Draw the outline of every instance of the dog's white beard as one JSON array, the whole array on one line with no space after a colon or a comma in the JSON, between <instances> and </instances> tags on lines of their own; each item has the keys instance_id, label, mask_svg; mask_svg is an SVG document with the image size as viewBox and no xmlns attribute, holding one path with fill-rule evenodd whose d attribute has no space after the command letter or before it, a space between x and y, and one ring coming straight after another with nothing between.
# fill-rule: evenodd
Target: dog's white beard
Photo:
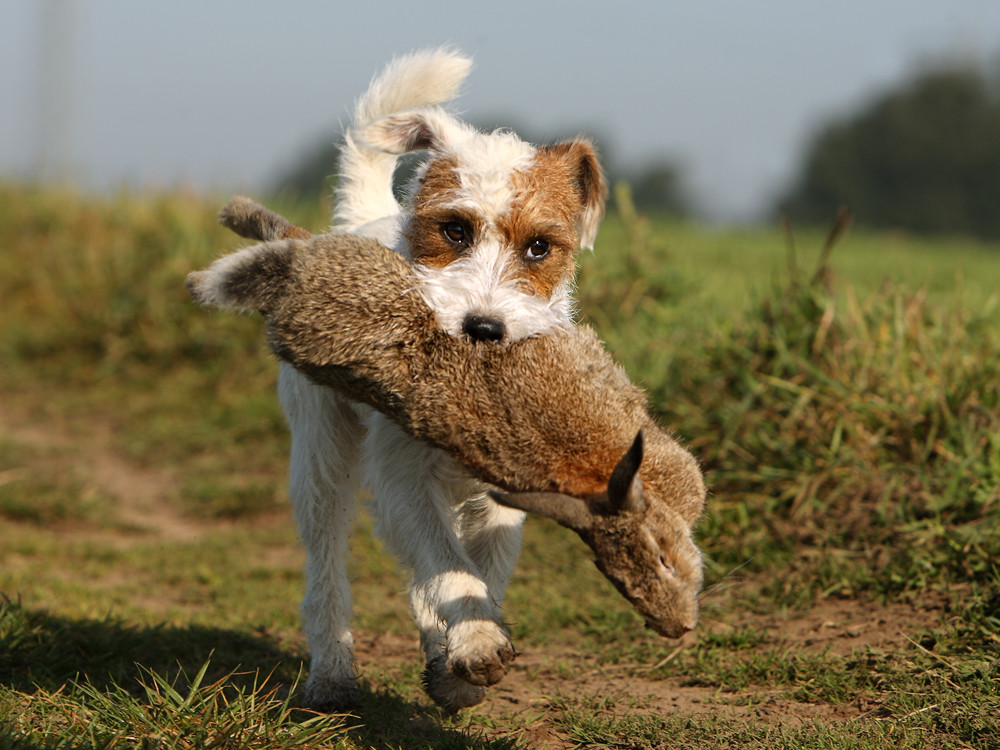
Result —
<instances>
[{"instance_id":1,"label":"dog's white beard","mask_svg":"<svg viewBox=\"0 0 1000 750\"><path fill-rule=\"evenodd\" d=\"M450 336L461 337L466 318L471 314L500 320L505 326L507 341L514 341L571 327L574 315L570 281L564 281L555 289L551 298L543 298L525 292L526 283L511 272L509 254L491 242L477 248L469 255L440 268L416 265L419 292L436 315L439 324Z\"/></svg>"}]
</instances>

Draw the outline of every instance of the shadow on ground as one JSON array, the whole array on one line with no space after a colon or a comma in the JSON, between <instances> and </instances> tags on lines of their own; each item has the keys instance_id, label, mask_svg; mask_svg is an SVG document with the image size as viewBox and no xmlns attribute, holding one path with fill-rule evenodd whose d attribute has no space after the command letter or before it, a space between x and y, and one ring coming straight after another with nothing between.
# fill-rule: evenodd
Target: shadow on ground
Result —
<instances>
[{"instance_id":1,"label":"shadow on ground","mask_svg":"<svg viewBox=\"0 0 1000 750\"><path fill-rule=\"evenodd\" d=\"M148 682L150 671L174 680L181 693L207 662L204 685L220 680L247 687L264 676L281 691L289 691L304 674L304 654L283 650L267 635L193 625L185 626L159 625L146 628L114 620L72 619L25 607L4 597L0 599L0 686L30 696L40 692L51 693L72 682L88 683L99 690L110 690L117 686L140 698L144 692L141 682ZM360 708L356 715L345 716L349 737L362 747L410 747L415 740L430 747L460 750L509 750L517 745L510 740L485 738L474 730L447 727L449 721L429 703L419 704L388 690L374 689L362 681L360 688ZM5 735L0 721L0 740ZM302 711L303 718L313 715Z\"/></svg>"}]
</instances>

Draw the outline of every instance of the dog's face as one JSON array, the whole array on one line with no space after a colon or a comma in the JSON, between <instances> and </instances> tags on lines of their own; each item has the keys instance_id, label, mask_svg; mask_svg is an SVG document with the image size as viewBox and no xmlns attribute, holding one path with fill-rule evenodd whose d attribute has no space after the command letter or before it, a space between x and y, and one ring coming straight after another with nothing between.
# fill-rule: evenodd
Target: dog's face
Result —
<instances>
[{"instance_id":1,"label":"dog's face","mask_svg":"<svg viewBox=\"0 0 1000 750\"><path fill-rule=\"evenodd\" d=\"M538 148L507 132L480 133L442 111L431 109L390 116L374 123L363 134L369 142L395 154L427 148L431 157L421 166L412 185L402 228L404 250L417 266L421 292L444 329L454 336L466 335L481 341L510 341L545 333L570 324L573 316L571 293L578 247L592 247L603 212L607 188L593 147L582 139Z\"/></svg>"}]
</instances>

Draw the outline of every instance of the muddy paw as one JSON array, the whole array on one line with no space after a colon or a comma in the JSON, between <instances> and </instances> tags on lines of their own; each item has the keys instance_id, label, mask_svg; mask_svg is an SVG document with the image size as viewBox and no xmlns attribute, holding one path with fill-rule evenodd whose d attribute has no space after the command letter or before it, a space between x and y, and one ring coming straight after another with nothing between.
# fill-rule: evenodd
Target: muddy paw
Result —
<instances>
[{"instance_id":1,"label":"muddy paw","mask_svg":"<svg viewBox=\"0 0 1000 750\"><path fill-rule=\"evenodd\" d=\"M359 705L357 686L353 679L347 680L320 679L307 681L304 692L303 703L305 707L323 713L344 713L351 712L357 709Z\"/></svg>"},{"instance_id":2,"label":"muddy paw","mask_svg":"<svg viewBox=\"0 0 1000 750\"><path fill-rule=\"evenodd\" d=\"M434 659L427 664L422 676L422 681L427 694L440 708L449 713L454 713L482 702L486 694L486 688L481 686L473 685L457 677L448 670L446 657L442 655Z\"/></svg>"},{"instance_id":3,"label":"muddy paw","mask_svg":"<svg viewBox=\"0 0 1000 750\"><path fill-rule=\"evenodd\" d=\"M455 676L474 686L485 686L492 685L500 681L506 673L508 666L516 654L506 627L495 622L482 620L460 623L447 629L447 669Z\"/></svg>"}]
</instances>

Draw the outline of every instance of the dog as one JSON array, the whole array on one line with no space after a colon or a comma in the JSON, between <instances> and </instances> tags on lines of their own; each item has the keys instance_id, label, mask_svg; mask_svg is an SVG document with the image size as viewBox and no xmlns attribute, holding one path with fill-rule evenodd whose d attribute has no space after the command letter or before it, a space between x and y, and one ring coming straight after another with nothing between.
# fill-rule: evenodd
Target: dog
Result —
<instances>
[{"instance_id":1,"label":"dog","mask_svg":"<svg viewBox=\"0 0 1000 750\"><path fill-rule=\"evenodd\" d=\"M471 59L445 48L415 53L392 61L358 101L341 152L332 229L377 239L413 262L418 289L446 333L498 348L524 337L542 336L574 324L572 293L578 249L593 247L608 191L594 146L583 138L534 147L508 131L480 132L444 109L471 70ZM446 711L454 712L482 701L487 687L501 680L516 652L500 609L519 552L524 513L495 503L484 486L444 452L411 438L384 416L309 382L288 364L280 366L279 392L291 433L290 496L306 555L306 593L301 607L311 660L304 702L318 711L346 710L356 705L357 692L351 628L352 606L346 561L359 486L368 486L375 531L412 575L408 597L426 661L422 679L428 695ZM398 201L392 184L400 156L416 151L427 153Z\"/></svg>"}]
</instances>

